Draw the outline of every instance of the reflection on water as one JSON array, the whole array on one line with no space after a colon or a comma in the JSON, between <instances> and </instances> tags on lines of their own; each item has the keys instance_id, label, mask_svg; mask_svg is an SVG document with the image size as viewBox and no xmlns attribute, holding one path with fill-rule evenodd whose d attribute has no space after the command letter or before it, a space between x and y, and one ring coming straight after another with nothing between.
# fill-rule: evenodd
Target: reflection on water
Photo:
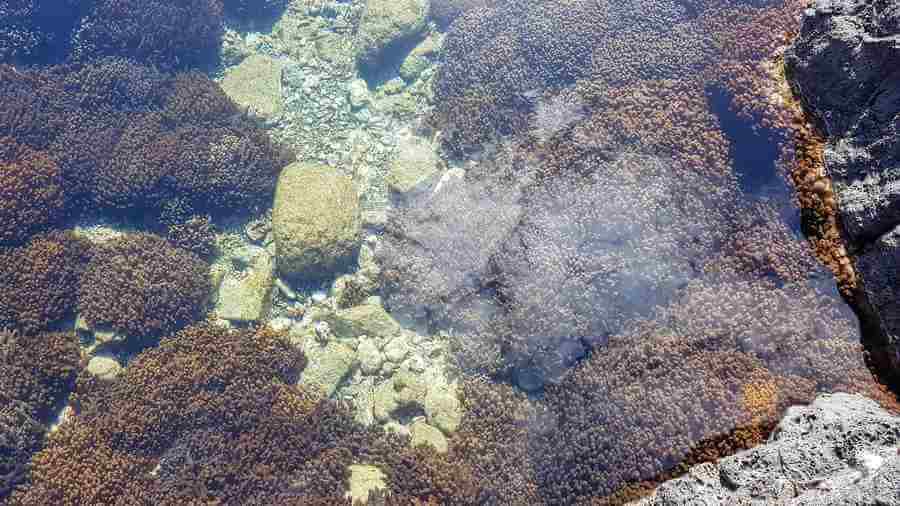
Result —
<instances>
[{"instance_id":1,"label":"reflection on water","mask_svg":"<svg viewBox=\"0 0 900 506\"><path fill-rule=\"evenodd\" d=\"M860 342L858 323L804 237L789 182L793 169L792 105L778 57L805 6L799 1L431 0L273 1L97 2L67 7L50 20L42 1L0 2L0 62L0 126L0 500L13 504L342 504L347 493L375 504L621 504L693 466L763 443L788 405L810 402L819 392L854 391L895 408L897 400L871 377ZM294 161L293 170L351 180L366 211L337 219L328 183L297 188L278 183L280 169ZM352 249L358 260L348 269L292 279L283 260L290 249L293 264L339 265L327 256ZM44 440L45 426L67 403L72 413Z\"/></svg>"}]
</instances>

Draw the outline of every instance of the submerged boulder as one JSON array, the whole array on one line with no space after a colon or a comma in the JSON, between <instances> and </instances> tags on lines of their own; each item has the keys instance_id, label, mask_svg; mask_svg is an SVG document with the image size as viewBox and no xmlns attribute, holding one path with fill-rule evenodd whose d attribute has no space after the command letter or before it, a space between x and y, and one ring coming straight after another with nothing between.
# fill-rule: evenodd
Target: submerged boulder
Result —
<instances>
[{"instance_id":1,"label":"submerged boulder","mask_svg":"<svg viewBox=\"0 0 900 506\"><path fill-rule=\"evenodd\" d=\"M426 24L427 9L423 2L416 0L368 0L366 8L360 23L356 38L354 43L357 63L363 69L374 67L380 63L388 52L412 40L424 31Z\"/></svg>"},{"instance_id":2,"label":"submerged boulder","mask_svg":"<svg viewBox=\"0 0 900 506\"><path fill-rule=\"evenodd\" d=\"M361 216L358 196L350 180L331 167L299 163L294 163L285 168L281 174L277 185L273 213L273 231L276 244L278 272L287 279L315 280L325 278L350 262L357 248L361 229Z\"/></svg>"}]
</instances>

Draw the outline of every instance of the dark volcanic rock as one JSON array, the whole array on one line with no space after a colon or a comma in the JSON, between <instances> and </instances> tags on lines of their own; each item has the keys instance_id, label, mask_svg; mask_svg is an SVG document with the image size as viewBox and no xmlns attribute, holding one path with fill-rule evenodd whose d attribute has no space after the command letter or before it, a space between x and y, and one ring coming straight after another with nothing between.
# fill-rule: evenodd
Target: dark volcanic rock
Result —
<instances>
[{"instance_id":1,"label":"dark volcanic rock","mask_svg":"<svg viewBox=\"0 0 900 506\"><path fill-rule=\"evenodd\" d=\"M860 287L860 302L863 324L872 330L867 338L878 360L900 375L900 290L897 283L900 270L900 136L897 129L900 116L900 7L890 0L818 0L806 11L800 35L785 55L787 70L809 113L816 119L827 138L825 150L825 175L831 177L848 250L853 254Z\"/></svg>"},{"instance_id":2,"label":"dark volcanic rock","mask_svg":"<svg viewBox=\"0 0 900 506\"><path fill-rule=\"evenodd\" d=\"M688 475L668 482L659 487L653 495L641 501L639 506L676 506L701 504L760 505L809 505L826 506L900 504L900 417L890 415L873 401L861 396L845 394L819 396L811 406L790 407L766 444L721 460L717 464L707 463L694 467Z\"/></svg>"}]
</instances>

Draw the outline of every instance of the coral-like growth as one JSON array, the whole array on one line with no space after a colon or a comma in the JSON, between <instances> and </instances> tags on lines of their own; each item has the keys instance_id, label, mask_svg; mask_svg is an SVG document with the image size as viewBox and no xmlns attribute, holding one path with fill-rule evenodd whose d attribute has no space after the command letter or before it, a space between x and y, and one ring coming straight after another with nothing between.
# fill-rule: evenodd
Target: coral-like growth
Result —
<instances>
[{"instance_id":1,"label":"coral-like growth","mask_svg":"<svg viewBox=\"0 0 900 506\"><path fill-rule=\"evenodd\" d=\"M73 385L80 359L77 338L74 334L50 334L26 335L0 329L0 500L10 493L14 487L27 478L27 465L33 453L40 449L46 428L44 424Z\"/></svg>"},{"instance_id":2,"label":"coral-like growth","mask_svg":"<svg viewBox=\"0 0 900 506\"><path fill-rule=\"evenodd\" d=\"M463 14L471 10L487 8L492 7L500 3L500 0L432 0L429 5L429 16L439 25L444 27L448 26L457 18Z\"/></svg>"},{"instance_id":3,"label":"coral-like growth","mask_svg":"<svg viewBox=\"0 0 900 506\"><path fill-rule=\"evenodd\" d=\"M51 232L34 236L27 245L11 248L0 248L0 325L29 332L45 329L52 324L71 314L75 307L81 276L90 255L90 247L86 242L67 232Z\"/></svg>"},{"instance_id":4,"label":"coral-like growth","mask_svg":"<svg viewBox=\"0 0 900 506\"><path fill-rule=\"evenodd\" d=\"M78 310L91 326L109 329L139 338L160 336L179 329L201 317L211 288L208 273L209 266L194 254L171 245L165 240L154 235L141 233L123 237L100 246L85 270L78 296Z\"/></svg>"},{"instance_id":5,"label":"coral-like growth","mask_svg":"<svg viewBox=\"0 0 900 506\"><path fill-rule=\"evenodd\" d=\"M88 377L78 383L77 400L78 414L52 436L47 447L34 457L31 487L12 497L15 505L60 504L113 504L119 502L168 505L216 502L222 504L343 504L350 464L362 461L383 467L394 493L414 499L440 498L443 504L462 504L459 498L472 497L451 462L421 448L413 454L398 438L355 424L349 411L339 404L314 398L292 384L306 359L283 336L267 329L229 330L206 323L182 331L139 355L116 382L101 382Z\"/></svg>"},{"instance_id":6,"label":"coral-like growth","mask_svg":"<svg viewBox=\"0 0 900 506\"><path fill-rule=\"evenodd\" d=\"M534 451L549 457L536 462L541 494L551 504L570 504L586 498L612 496L626 487L686 471L687 465L711 459L760 443L779 412L789 405L811 401L817 391L856 391L896 406L895 402L874 380L866 367L854 323L842 314L833 300L801 285L774 290L767 284L738 282L726 285L691 284L682 298L634 330L613 338L607 347L599 349L560 384L547 386L547 403L560 425L536 439Z\"/></svg>"},{"instance_id":7,"label":"coral-like growth","mask_svg":"<svg viewBox=\"0 0 900 506\"><path fill-rule=\"evenodd\" d=\"M0 139L0 243L22 242L35 232L53 224L60 218L64 203L61 172L56 163L44 153L32 150L7 137Z\"/></svg>"},{"instance_id":8,"label":"coral-like growth","mask_svg":"<svg viewBox=\"0 0 900 506\"><path fill-rule=\"evenodd\" d=\"M77 0L62 0L51 2L36 0L0 0L0 18L3 22L0 32L0 62L13 63L27 63L53 61L60 59L67 53L70 33L74 25L79 19L79 4L84 3Z\"/></svg>"},{"instance_id":9,"label":"coral-like growth","mask_svg":"<svg viewBox=\"0 0 900 506\"><path fill-rule=\"evenodd\" d=\"M121 56L169 70L194 66L210 61L215 56L222 32L223 12L220 0L191 0L178 2L117 0L97 0L91 9L81 20L73 35L72 46L72 56L74 60L84 62L107 56Z\"/></svg>"}]
</instances>

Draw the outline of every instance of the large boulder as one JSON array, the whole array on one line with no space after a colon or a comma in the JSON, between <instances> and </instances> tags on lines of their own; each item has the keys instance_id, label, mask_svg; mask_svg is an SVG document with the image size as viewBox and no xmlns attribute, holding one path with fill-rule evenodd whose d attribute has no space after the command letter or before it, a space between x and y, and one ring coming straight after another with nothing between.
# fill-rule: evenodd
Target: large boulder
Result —
<instances>
[{"instance_id":1,"label":"large boulder","mask_svg":"<svg viewBox=\"0 0 900 506\"><path fill-rule=\"evenodd\" d=\"M768 443L723 459L715 464L707 463L694 467L688 475L663 484L650 496L638 502L639 506L726 505L811 505L824 506L900 504L900 417L891 415L873 401L861 396L846 394L823 394L809 406L789 408Z\"/></svg>"},{"instance_id":2,"label":"large boulder","mask_svg":"<svg viewBox=\"0 0 900 506\"><path fill-rule=\"evenodd\" d=\"M361 68L372 68L378 65L388 52L412 41L423 32L426 27L427 7L421 0L368 0L359 26L354 44L357 63Z\"/></svg>"},{"instance_id":3,"label":"large boulder","mask_svg":"<svg viewBox=\"0 0 900 506\"><path fill-rule=\"evenodd\" d=\"M358 196L350 179L331 167L296 162L282 170L276 189L273 213L273 229L276 245L278 271L286 278L294 280L314 280L329 277L334 271L346 266L352 260L358 245L361 229L361 216Z\"/></svg>"},{"instance_id":4,"label":"large boulder","mask_svg":"<svg viewBox=\"0 0 900 506\"><path fill-rule=\"evenodd\" d=\"M817 0L806 12L800 35L785 54L786 70L807 111L818 123L826 137L824 152L824 173L831 182L842 232L856 272L858 300L867 342L878 364L886 371L900 374L900 296L898 274L900 270L900 160L900 134L895 126L900 109L900 9L890 3L870 0Z\"/></svg>"}]
</instances>

